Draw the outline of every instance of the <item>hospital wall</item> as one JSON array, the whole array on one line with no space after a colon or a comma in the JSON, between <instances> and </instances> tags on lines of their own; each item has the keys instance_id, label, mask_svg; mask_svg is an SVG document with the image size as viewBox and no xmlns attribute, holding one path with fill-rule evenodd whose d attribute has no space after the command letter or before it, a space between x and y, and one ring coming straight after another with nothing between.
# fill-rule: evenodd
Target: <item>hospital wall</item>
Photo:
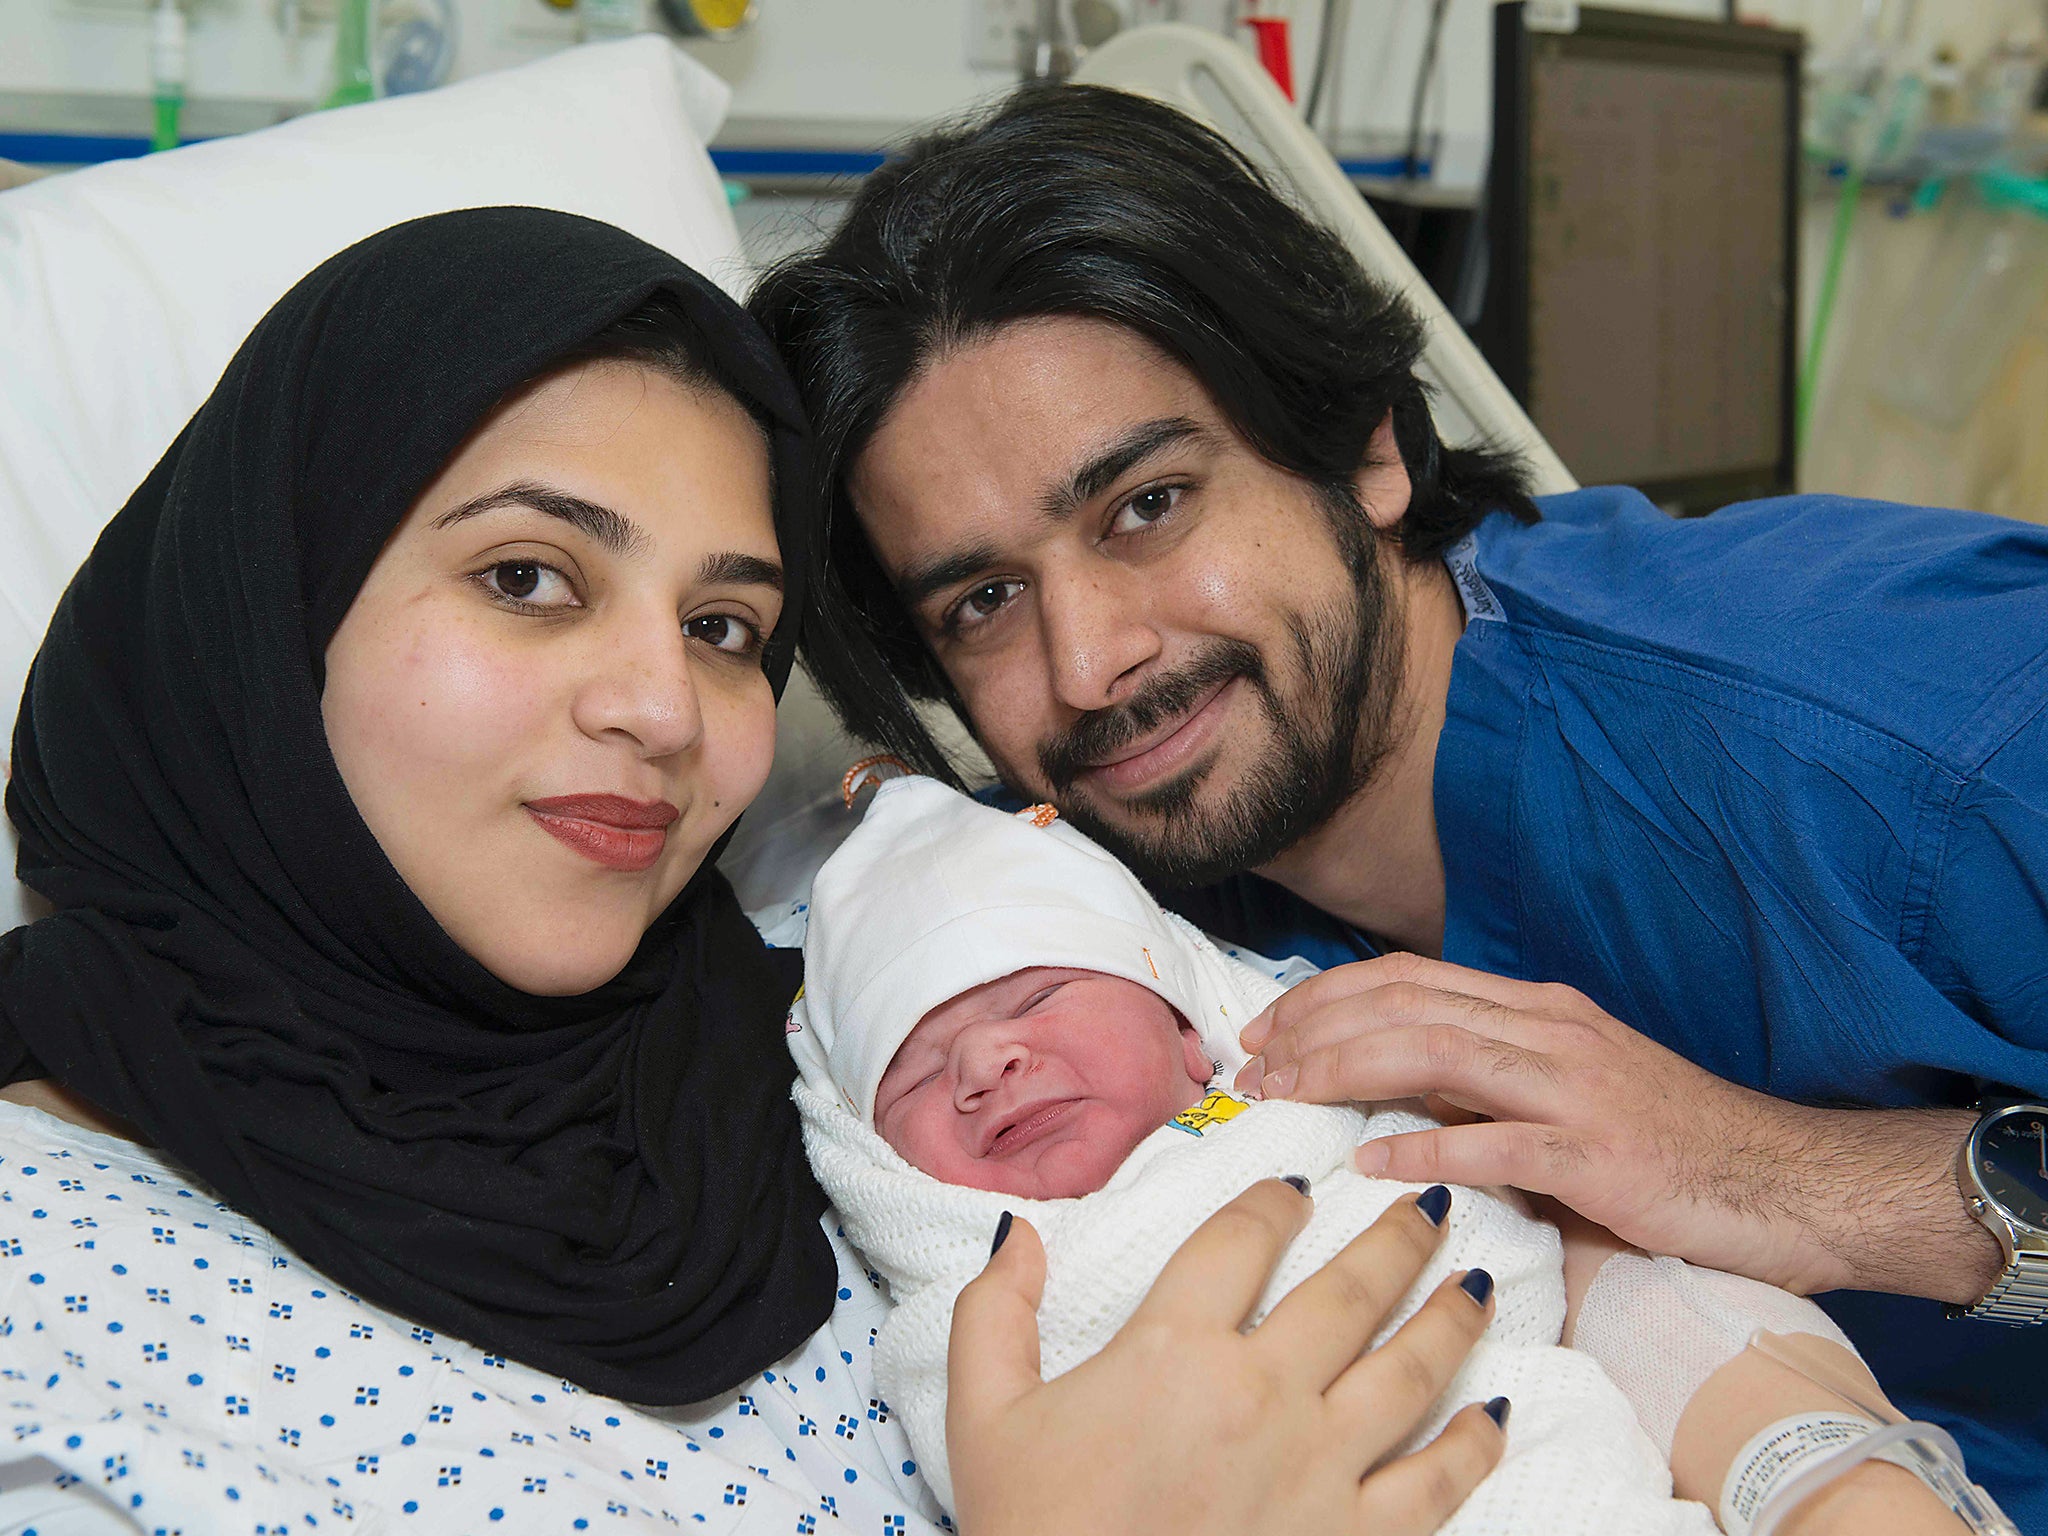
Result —
<instances>
[{"instance_id":1,"label":"hospital wall","mask_svg":"<svg viewBox=\"0 0 2048 1536\"><path fill-rule=\"evenodd\" d=\"M978 68L967 62L974 0L760 0L755 20L733 39L684 45L735 87L726 143L840 149L882 147L920 123L970 107L1014 83L1014 70ZM0 131L142 132L149 115L149 0L6 0L0 7ZM188 123L194 133L235 131L290 115L325 93L333 50L333 0L187 0L190 15ZM1392 156L1402 149L1431 6L1424 0L1356 0L1350 11L1331 127L1340 156ZM1437 181L1469 192L1482 179L1490 132L1491 0L1448 0L1426 120ZM459 33L456 78L541 56L575 41L577 20L537 0L455 0ZM1290 15L1299 73L1306 75L1317 47L1321 0L1267 0L1266 13ZM1235 0L1121 0L1133 18L1170 10L1220 24L1240 7ZM1722 0L1649 0L1636 8L1702 16L1719 16ZM295 13L299 22L289 35L280 20Z\"/></svg>"},{"instance_id":2,"label":"hospital wall","mask_svg":"<svg viewBox=\"0 0 2048 1536\"><path fill-rule=\"evenodd\" d=\"M1910 305L1938 220L1898 215L1895 193L1870 193L1850 255L1802 475L1807 485L2048 516L2048 439L2033 426L2048 405L2048 309L2012 316L2007 363L1964 421L1934 424L1903 411L1881 386L1886 328ZM827 150L879 150L925 122L968 110L1007 89L1015 71L969 63L974 0L760 0L755 20L734 39L684 45L734 88L724 145ZM0 133L143 134L149 121L149 0L0 0ZM334 0L186 0L191 17L188 131L199 134L239 131L297 113L325 93L332 65ZM1427 28L1430 0L1354 0L1325 131L1338 157L1357 163L1401 154ZM1471 200L1483 180L1490 137L1492 0L1449 0L1426 109L1424 196ZM578 22L538 0L453 0L458 20L457 78L529 60L574 43ZM780 197L770 187L738 210L751 250L763 259L815 239L837 207L814 186ZM1947 0L1918 8L1919 24L1960 57L1974 57L2022 19L2039 19L2038 0ZM1863 13L1867 0L1739 0L1744 15L1806 29L1818 52L1841 43ZM1263 9L1292 17L1298 74L1305 77L1318 48L1322 0L1268 0ZM1824 190L1809 203L1802 311L1810 315L1832 205ZM1135 18L1177 3L1192 17L1231 15L1239 0L1117 0ZM1630 8L1717 18L1724 0L1643 0Z\"/></svg>"},{"instance_id":3,"label":"hospital wall","mask_svg":"<svg viewBox=\"0 0 2048 1536\"><path fill-rule=\"evenodd\" d=\"M736 89L727 141L820 148L876 148L929 119L961 110L1009 85L1015 72L971 66L968 33L979 6L1007 0L759 0L755 20L732 40L685 45ZM37 128L139 132L149 117L150 0L7 0L0 4L0 132ZM331 65L335 0L184 0L190 16L189 117L193 133L231 131L292 114L324 95ZM1329 135L1340 157L1367 158L1401 151L1431 9L1430 0L1353 0L1344 32L1343 65L1336 73ZM1482 178L1490 136L1491 0L1448 0L1425 124L1435 155L1430 179L1454 193L1472 190ZM453 0L458 22L455 77L505 67L574 43L577 18L538 0ZM1866 0L1739 0L1743 15L1803 28L1823 47L1855 25ZM2016 0L1947 0L1920 10L1959 53L1972 55L2009 22ZM1290 17L1298 72L1305 76L1318 47L1322 0L1262 0L1262 12ZM1173 12L1220 25L1245 8L1241 0L1116 0L1134 22ZM1724 14L1724 0L1634 0L1625 8L1713 18Z\"/></svg>"}]
</instances>

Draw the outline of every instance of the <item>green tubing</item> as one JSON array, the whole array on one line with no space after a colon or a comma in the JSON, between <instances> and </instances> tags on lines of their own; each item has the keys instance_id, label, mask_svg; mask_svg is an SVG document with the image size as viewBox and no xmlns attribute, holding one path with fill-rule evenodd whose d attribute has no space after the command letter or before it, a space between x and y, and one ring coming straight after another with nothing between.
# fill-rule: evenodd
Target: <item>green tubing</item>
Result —
<instances>
[{"instance_id":1,"label":"green tubing","mask_svg":"<svg viewBox=\"0 0 2048 1536\"><path fill-rule=\"evenodd\" d=\"M1860 202L1864 178L1862 164L1853 160L1846 170L1818 293L1813 328L1797 384L1795 411L1795 446L1803 450L1811 420L1814 397L1844 258Z\"/></svg>"},{"instance_id":2,"label":"green tubing","mask_svg":"<svg viewBox=\"0 0 2048 1536\"><path fill-rule=\"evenodd\" d=\"M341 0L337 21L333 90L322 105L327 108L359 104L373 99L374 91L369 54L370 0Z\"/></svg>"},{"instance_id":3,"label":"green tubing","mask_svg":"<svg viewBox=\"0 0 2048 1536\"><path fill-rule=\"evenodd\" d=\"M1994 170L1981 174L1977 179L1977 187L1988 203L1997 208L2021 208L2048 219L2048 178L2022 176L2008 171Z\"/></svg>"},{"instance_id":4,"label":"green tubing","mask_svg":"<svg viewBox=\"0 0 2048 1536\"><path fill-rule=\"evenodd\" d=\"M151 142L152 153L177 148L180 142L180 120L183 102L182 95L160 94L154 98L154 125Z\"/></svg>"},{"instance_id":5,"label":"green tubing","mask_svg":"<svg viewBox=\"0 0 2048 1536\"><path fill-rule=\"evenodd\" d=\"M1851 147L1817 300L1815 318L1795 396L1795 451L1804 447L1811 421L1821 363L1848 241L1856 219L1868 166L1894 162L1906 146L1907 135L1915 123L1925 84L1917 75L1899 78L1884 104L1885 114L1867 148Z\"/></svg>"}]
</instances>

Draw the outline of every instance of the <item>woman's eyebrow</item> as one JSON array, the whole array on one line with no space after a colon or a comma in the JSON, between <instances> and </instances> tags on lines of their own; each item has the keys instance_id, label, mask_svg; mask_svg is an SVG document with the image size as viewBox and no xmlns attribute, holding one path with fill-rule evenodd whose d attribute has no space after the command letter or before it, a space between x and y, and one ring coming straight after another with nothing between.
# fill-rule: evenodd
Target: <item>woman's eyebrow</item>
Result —
<instances>
[{"instance_id":1,"label":"woman's eyebrow","mask_svg":"<svg viewBox=\"0 0 2048 1536\"><path fill-rule=\"evenodd\" d=\"M615 510L560 489L536 482L520 481L476 497L439 516L433 526L439 530L499 507L522 506L569 523L611 553L625 558L645 552L651 541L635 523ZM779 571L774 585L780 586Z\"/></svg>"},{"instance_id":2,"label":"woman's eyebrow","mask_svg":"<svg viewBox=\"0 0 2048 1536\"><path fill-rule=\"evenodd\" d=\"M705 556L696 571L699 585L749 585L766 586L779 593L784 590L784 575L780 565L753 555L735 551L727 551Z\"/></svg>"}]
</instances>

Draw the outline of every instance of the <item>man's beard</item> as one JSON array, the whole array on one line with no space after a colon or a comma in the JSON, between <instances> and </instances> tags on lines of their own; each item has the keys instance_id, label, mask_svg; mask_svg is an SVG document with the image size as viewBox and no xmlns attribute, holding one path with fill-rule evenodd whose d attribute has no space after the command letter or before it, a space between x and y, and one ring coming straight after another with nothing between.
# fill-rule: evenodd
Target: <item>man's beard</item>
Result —
<instances>
[{"instance_id":1,"label":"man's beard","mask_svg":"<svg viewBox=\"0 0 2048 1536\"><path fill-rule=\"evenodd\" d=\"M1177 671L1150 678L1126 704L1086 714L1038 748L1038 763L1063 816L1125 861L1146 883L1197 887L1266 864L1326 824L1366 784L1392 747L1390 727L1405 652L1398 626L1387 622L1385 586L1360 507L1346 497L1349 526L1328 508L1352 581L1352 599L1289 617L1301 696L1283 699L1258 648L1243 640L1213 639ZM1212 807L1202 807L1198 796L1214 765L1205 763L1118 805L1141 819L1141 827L1109 822L1074 789L1083 772L1187 710L1209 690L1233 679L1242 679L1259 700L1271 734L1264 755Z\"/></svg>"}]
</instances>

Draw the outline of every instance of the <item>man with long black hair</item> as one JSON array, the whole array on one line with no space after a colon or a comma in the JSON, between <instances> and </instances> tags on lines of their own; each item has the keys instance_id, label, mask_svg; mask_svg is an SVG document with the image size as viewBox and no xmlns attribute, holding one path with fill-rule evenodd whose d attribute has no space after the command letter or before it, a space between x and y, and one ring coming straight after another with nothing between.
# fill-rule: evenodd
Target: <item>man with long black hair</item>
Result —
<instances>
[{"instance_id":1,"label":"man with long black hair","mask_svg":"<svg viewBox=\"0 0 2048 1536\"><path fill-rule=\"evenodd\" d=\"M752 302L795 366L820 434L822 550L806 663L849 725L935 774L950 771L913 705L949 703L1019 796L1052 801L1204 924L1261 947L1338 963L1247 1031L1268 1095L1373 1099L1428 1093L1478 1119L1363 1148L1366 1171L1545 1191L1644 1247L1820 1293L1903 1408L1953 1428L1973 1468L2024 1526L2048 1520L2048 1331L1943 1319L1938 1302L2012 1319L2048 1309L2048 1280L1993 1235L2004 1207L1974 1210L1957 1168L1983 1092L2048 1095L2048 532L1985 517L1803 496L1675 522L1630 491L1596 490L1532 502L1510 457L1442 443L1415 373L1422 324L1218 139L1165 107L1108 91L1027 90L979 125L931 136L872 176L827 244L771 273ZM1999 1198L2048 1228L2048 1152Z\"/></svg>"}]
</instances>

